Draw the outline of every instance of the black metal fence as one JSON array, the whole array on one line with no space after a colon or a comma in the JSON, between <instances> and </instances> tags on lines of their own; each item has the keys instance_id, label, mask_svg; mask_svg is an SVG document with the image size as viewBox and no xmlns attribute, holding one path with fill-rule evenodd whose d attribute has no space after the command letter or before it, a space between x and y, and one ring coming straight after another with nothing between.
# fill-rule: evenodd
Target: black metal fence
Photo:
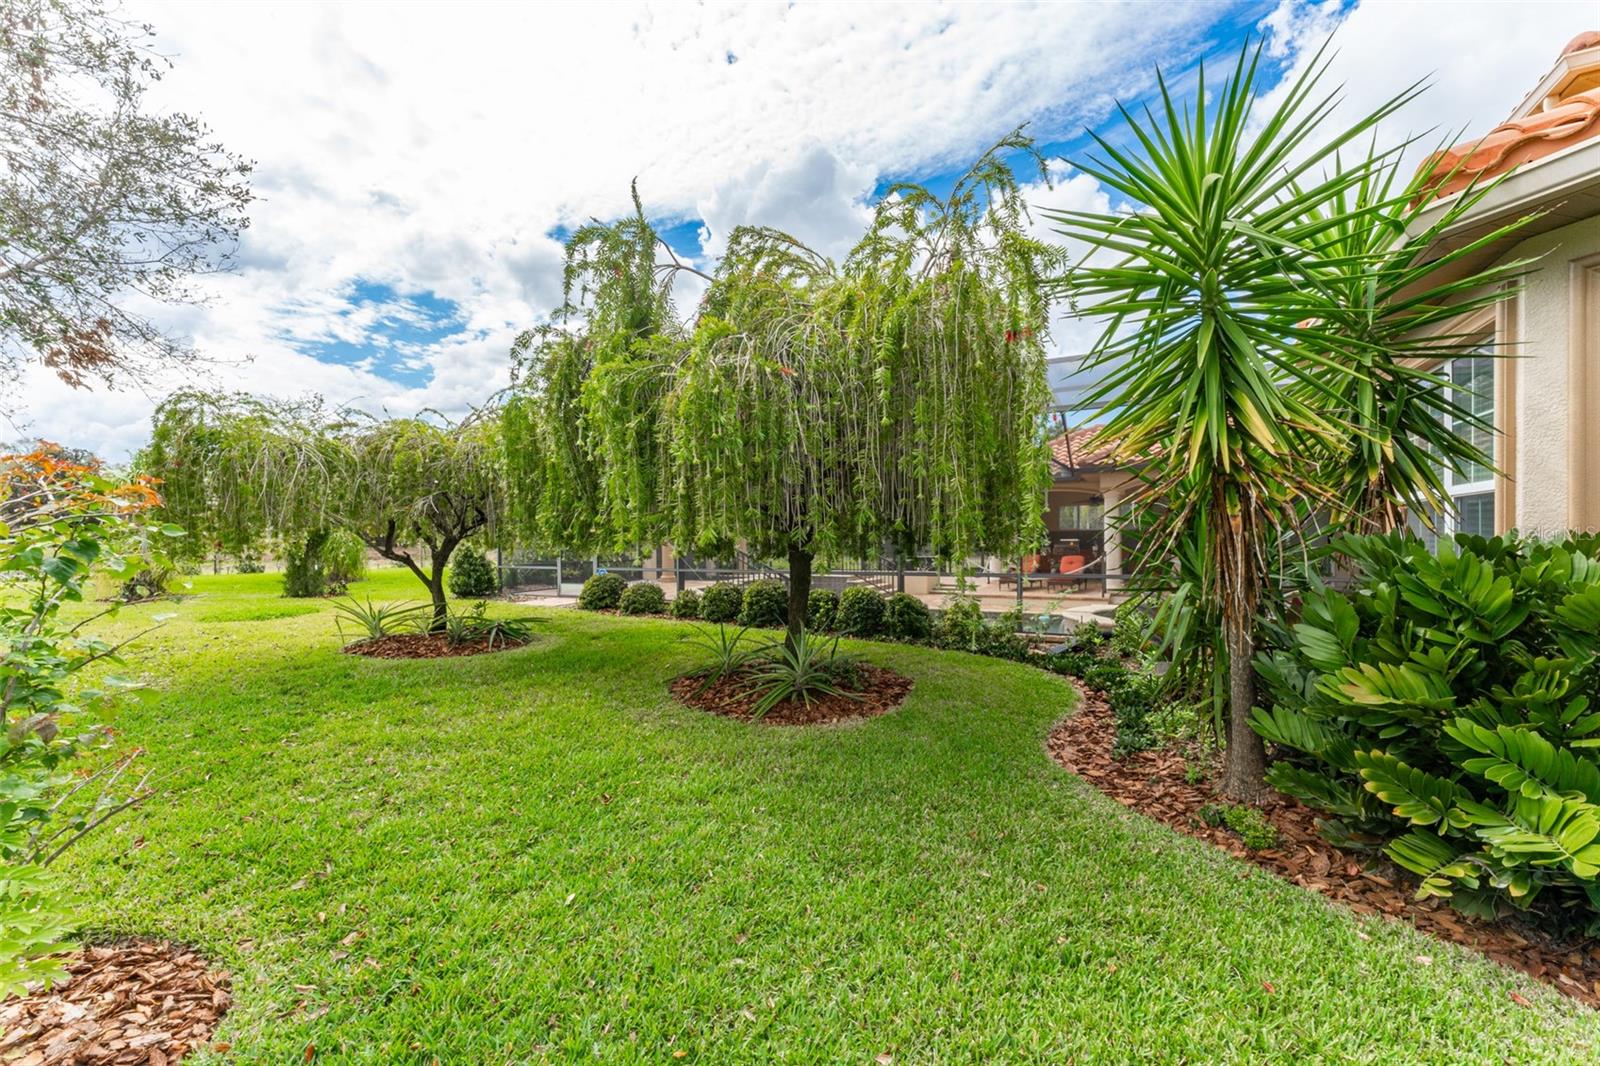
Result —
<instances>
[{"instance_id":1,"label":"black metal fence","mask_svg":"<svg viewBox=\"0 0 1600 1066\"><path fill-rule=\"evenodd\" d=\"M650 581L661 585L671 599L688 587L721 582L741 586L760 580L787 580L787 569L754 561L741 554L726 560L704 560L658 553L652 558L560 558L513 552L499 554L498 563L502 588L513 593L539 595L575 595L583 582L596 573L614 573L629 581ZM1039 596L1085 594L1108 598L1128 579L1126 574L1105 571L1103 559L1090 560L1081 570L1064 573L1029 573L1020 566L998 569L975 563L967 568L939 567L930 556L900 559L857 560L812 571L812 587L840 591L855 584L870 586L885 594L907 591L907 579L933 578L936 591L953 593L985 582L1012 593L1019 608Z\"/></svg>"}]
</instances>

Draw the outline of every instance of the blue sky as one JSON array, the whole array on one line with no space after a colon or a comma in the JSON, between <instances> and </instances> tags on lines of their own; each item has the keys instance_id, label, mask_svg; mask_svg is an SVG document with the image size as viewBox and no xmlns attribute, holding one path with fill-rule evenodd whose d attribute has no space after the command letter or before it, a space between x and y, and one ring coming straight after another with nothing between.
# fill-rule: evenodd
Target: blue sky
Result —
<instances>
[{"instance_id":1,"label":"blue sky","mask_svg":"<svg viewBox=\"0 0 1600 1066\"><path fill-rule=\"evenodd\" d=\"M217 360L201 384L281 395L321 394L329 400L403 415L428 407L458 416L504 387L510 339L545 316L560 298L561 236L586 220L625 213L632 179L678 253L709 263L732 227L749 222L783 228L830 254L843 254L863 227L871 204L895 180L944 187L993 141L1022 123L1051 156L1081 156L1086 125L1117 139L1112 102L1147 98L1158 63L1176 84L1188 85L1199 60L1230 65L1247 34L1261 35L1274 76L1295 70L1336 30L1333 78L1347 83L1350 109L1370 107L1414 78L1433 75L1436 88L1388 136L1431 127L1484 129L1501 119L1573 35L1600 22L1592 3L1428 3L1268 0L1234 3L919 4L280 4L258 0L204 6L175 0L128 0L126 14L153 24L174 65L151 101L200 115L227 146L257 161L252 219L231 273L205 279L203 305L151 309L155 318ZM152 406L177 378L143 390L74 394L41 371L23 383L33 431L118 458L143 442ZM1092 179L1058 167L1054 187L1029 189L1039 206L1096 209L1109 201ZM1060 355L1082 351L1090 332L1067 320L1054 332Z\"/></svg>"}]
</instances>

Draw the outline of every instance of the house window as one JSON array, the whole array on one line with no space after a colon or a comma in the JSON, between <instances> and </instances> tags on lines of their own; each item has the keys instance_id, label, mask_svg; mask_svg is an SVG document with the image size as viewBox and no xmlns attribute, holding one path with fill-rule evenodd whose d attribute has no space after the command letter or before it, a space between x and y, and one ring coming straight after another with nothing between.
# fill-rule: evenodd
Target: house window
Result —
<instances>
[{"instance_id":1,"label":"house window","mask_svg":"<svg viewBox=\"0 0 1600 1066\"><path fill-rule=\"evenodd\" d=\"M1075 503L1058 506L1056 530L1097 530L1103 528L1103 514L1104 508L1102 503Z\"/></svg>"},{"instance_id":2,"label":"house window","mask_svg":"<svg viewBox=\"0 0 1600 1066\"><path fill-rule=\"evenodd\" d=\"M1464 533L1491 536L1495 533L1495 487L1493 469L1482 464L1469 463L1458 469L1442 469L1443 481L1453 504L1446 514L1435 516L1435 532L1428 531L1423 523L1414 518L1411 527L1433 548L1438 534ZM1453 404L1476 418L1452 418L1451 429L1486 455L1493 456L1495 359L1480 355L1452 359L1439 368L1438 375L1449 380Z\"/></svg>"}]
</instances>

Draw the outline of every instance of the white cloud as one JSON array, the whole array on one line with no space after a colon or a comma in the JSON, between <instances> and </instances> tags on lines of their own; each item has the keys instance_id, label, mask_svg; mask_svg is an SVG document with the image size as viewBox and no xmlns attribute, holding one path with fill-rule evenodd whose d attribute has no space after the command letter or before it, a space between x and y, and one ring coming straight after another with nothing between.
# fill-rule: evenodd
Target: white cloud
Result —
<instances>
[{"instance_id":1,"label":"white cloud","mask_svg":"<svg viewBox=\"0 0 1600 1066\"><path fill-rule=\"evenodd\" d=\"M653 217L708 222L711 248L741 221L781 226L835 254L847 245L877 182L952 170L1022 121L1046 139L1103 123L1111 98L1139 95L1157 62L1176 72L1218 46L1212 25L1226 10L1210 4L569 5L188 3L177 0L129 0L124 14L153 23L177 65L152 95L158 105L199 113L226 145L256 160L258 193L235 275L208 280L210 305L164 312L164 319L217 359L216 384L280 394L315 392L404 414L424 405L460 413L506 383L509 340L559 299L561 251L551 229L623 213L634 176ZM1336 69L1354 103L1372 101L1437 66L1437 87L1416 110L1412 125L1484 128L1501 118L1570 36L1593 22L1592 5L1450 5L1370 3L1341 16ZM152 397L135 392L71 393L36 367L22 384L35 431L120 457L142 441ZM431 292L460 306L458 331L421 349L381 344L382 322L404 308L354 305L357 282L384 285L403 298ZM1335 9L1288 4L1268 18L1274 48L1299 57L1334 21ZM1093 181L1078 174L1035 202L1102 204ZM352 365L315 360L307 348L334 339L368 346ZM1083 345L1082 327L1059 322L1056 341L1066 352ZM393 356L421 370L398 381L385 373ZM679 301L690 306L698 288L686 278Z\"/></svg>"},{"instance_id":2,"label":"white cloud","mask_svg":"<svg viewBox=\"0 0 1600 1066\"><path fill-rule=\"evenodd\" d=\"M560 249L550 230L623 213L634 176L653 216L708 219L714 242L741 221L780 225L830 251L842 250L878 178L939 171L969 159L1005 130L1030 119L1045 133L1098 119L1111 92L1143 82L1155 52L1183 52L1214 10L1181 5L681 5L303 4L129 0L124 14L153 23L176 66L152 94L153 103L200 114L227 146L256 160L259 195L233 277L214 279L209 307L165 312L162 320L189 333L205 353L229 361L213 374L220 384L283 393L317 391L403 411L409 403L459 410L505 384L508 342L559 298ZM407 357L424 361L431 383L420 389L384 378L382 357L347 366L317 362L305 346L333 340L359 343L385 311L350 306L357 280L386 285L401 296L432 292L463 309L460 334ZM141 441L151 399L138 393L71 393L36 371L22 384L35 431L123 455Z\"/></svg>"}]
</instances>

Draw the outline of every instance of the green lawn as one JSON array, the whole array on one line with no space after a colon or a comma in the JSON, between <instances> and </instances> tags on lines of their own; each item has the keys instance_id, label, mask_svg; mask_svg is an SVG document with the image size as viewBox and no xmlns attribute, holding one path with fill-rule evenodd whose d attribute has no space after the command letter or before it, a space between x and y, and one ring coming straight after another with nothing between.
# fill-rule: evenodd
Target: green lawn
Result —
<instances>
[{"instance_id":1,"label":"green lawn","mask_svg":"<svg viewBox=\"0 0 1600 1066\"><path fill-rule=\"evenodd\" d=\"M747 726L676 706L664 686L696 658L683 625L540 609L537 644L512 652L454 660L390 662L340 655L330 606L278 599L276 575L196 579L194 596L137 654L155 690L117 720L127 740L147 746L164 795L69 858L68 871L84 879L104 932L167 935L197 944L234 973L235 1004L218 1039L232 1042L229 1061L298 1063L310 1043L319 1062L867 1062L887 1051L896 1063L1045 1062L1593 1061L1600 1052L1600 1016L1479 957L1393 924L1364 920L1118 807L1051 763L1041 740L1073 702L1066 682L1030 668L953 653L879 645L861 646L917 683L901 710L856 726L807 730ZM421 587L402 572L383 572L356 591L379 598L417 598ZM130 629L170 606L143 606L117 622Z\"/></svg>"}]
</instances>

